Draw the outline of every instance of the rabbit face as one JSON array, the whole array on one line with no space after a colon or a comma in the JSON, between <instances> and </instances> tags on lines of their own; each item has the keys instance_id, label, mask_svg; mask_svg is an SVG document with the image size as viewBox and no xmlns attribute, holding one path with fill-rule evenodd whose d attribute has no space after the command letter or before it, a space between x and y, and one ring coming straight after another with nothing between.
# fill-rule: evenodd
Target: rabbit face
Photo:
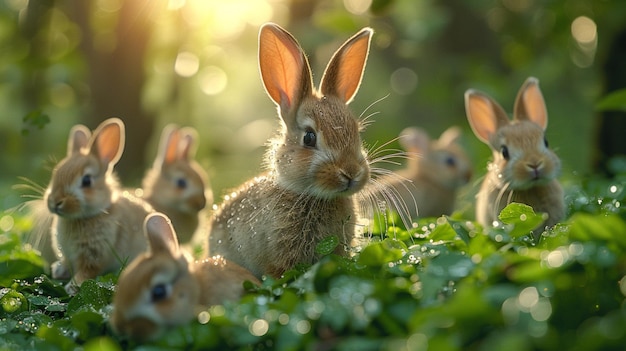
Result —
<instances>
[{"instance_id":1,"label":"rabbit face","mask_svg":"<svg viewBox=\"0 0 626 351\"><path fill-rule=\"evenodd\" d=\"M194 214L203 209L206 205L207 200L205 195L204 182L200 177L198 172L191 168L187 161L178 160L161 168L159 177L155 182L145 189L149 191L148 196L153 204L158 208L169 209L175 209L183 213Z\"/></svg>"},{"instance_id":2,"label":"rabbit face","mask_svg":"<svg viewBox=\"0 0 626 351\"><path fill-rule=\"evenodd\" d=\"M449 146L445 148L434 148L427 157L432 161L428 166L432 166L439 182L445 187L451 189L456 189L468 183L472 175L471 166L465 154L460 148Z\"/></svg>"},{"instance_id":3,"label":"rabbit face","mask_svg":"<svg viewBox=\"0 0 626 351\"><path fill-rule=\"evenodd\" d=\"M334 198L344 196L349 196L360 191L369 180L369 167L365 153L361 147L361 142L359 132L359 124L345 104L338 102L338 98L330 97L312 98L301 106L296 117L296 126L288 126L284 142L277 150L273 168L277 171L279 185L285 188L298 193L306 193L321 198ZM333 114L332 119L323 115L328 113Z\"/></svg>"},{"instance_id":4,"label":"rabbit face","mask_svg":"<svg viewBox=\"0 0 626 351\"><path fill-rule=\"evenodd\" d=\"M180 325L186 323L194 317L194 309L199 293L189 272L188 263L184 257L174 260L168 255L164 257L154 256L145 256L129 265L120 277L114 301L115 309L111 321L113 328L119 333L139 340L155 338L165 327ZM125 276L125 272L132 272L132 276Z\"/></svg>"},{"instance_id":5,"label":"rabbit face","mask_svg":"<svg viewBox=\"0 0 626 351\"><path fill-rule=\"evenodd\" d=\"M537 124L526 121L519 121L501 128L494 136L492 143L494 162L490 167L490 171L496 173L498 180L503 184L508 184L511 189L520 190L528 189L538 185L543 185L555 179L560 173L561 162L554 152L548 148L548 143L544 135L544 130Z\"/></svg>"},{"instance_id":6,"label":"rabbit face","mask_svg":"<svg viewBox=\"0 0 626 351\"><path fill-rule=\"evenodd\" d=\"M113 193L110 187L115 185L113 179L96 159L87 155L82 155L74 157L69 157L60 162L53 172L52 180L45 194L45 200L50 212L69 219L88 218L103 213L111 206Z\"/></svg>"}]
</instances>

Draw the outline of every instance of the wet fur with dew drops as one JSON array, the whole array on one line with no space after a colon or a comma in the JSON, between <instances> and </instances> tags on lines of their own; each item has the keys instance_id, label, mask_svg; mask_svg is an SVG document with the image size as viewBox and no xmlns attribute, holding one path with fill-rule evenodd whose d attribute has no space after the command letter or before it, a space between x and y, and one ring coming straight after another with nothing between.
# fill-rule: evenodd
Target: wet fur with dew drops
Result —
<instances>
[{"instance_id":1,"label":"wet fur with dew drops","mask_svg":"<svg viewBox=\"0 0 626 351\"><path fill-rule=\"evenodd\" d=\"M542 212L548 215L547 220L536 229L535 239L539 238L540 232L545 226L553 226L565 217L565 210L563 190L557 178L560 173L561 163L558 157L549 147L545 135L548 119L545 103L537 78L529 77L521 87L515 101L513 119L509 119L503 108L495 101L485 94L474 90L468 90L465 94L466 113L471 127L477 137L492 148L493 159L489 166L477 197L476 214L477 221L486 226L490 226L498 220L498 215L507 204L514 202L526 204L532 207L535 212Z\"/></svg>"},{"instance_id":2,"label":"wet fur with dew drops","mask_svg":"<svg viewBox=\"0 0 626 351\"><path fill-rule=\"evenodd\" d=\"M72 278L65 289L72 294L83 281L120 268L124 262L133 258L147 247L147 241L141 230L144 217L153 210L148 204L121 191L117 180L113 173L113 168L122 155L124 146L124 123L115 117L101 123L93 134L83 125L75 125L70 132L67 155L54 169L50 183L45 194L45 199L49 210L54 216L52 226L53 247L59 251L60 260L52 265L52 277L58 279Z\"/></svg>"},{"instance_id":3,"label":"wet fur with dew drops","mask_svg":"<svg viewBox=\"0 0 626 351\"><path fill-rule=\"evenodd\" d=\"M358 90L367 59L372 30L366 27L346 41L334 54L323 75L319 91L314 88L310 68L305 54L293 36L276 24L268 23L261 28L259 36L259 62L262 80L269 96L277 106L281 122L280 134L270 142L266 158L267 171L247 182L226 197L212 219L209 246L209 255L221 255L244 266L258 277L267 274L277 277L298 263L310 264L320 259L315 251L316 244L331 235L339 236L339 244L334 253L348 255L354 237L357 220L356 197L368 197L367 187L382 186L373 180L370 165L373 161L385 160L385 155L369 160L360 138L360 132L363 126L347 107Z\"/></svg>"}]
</instances>

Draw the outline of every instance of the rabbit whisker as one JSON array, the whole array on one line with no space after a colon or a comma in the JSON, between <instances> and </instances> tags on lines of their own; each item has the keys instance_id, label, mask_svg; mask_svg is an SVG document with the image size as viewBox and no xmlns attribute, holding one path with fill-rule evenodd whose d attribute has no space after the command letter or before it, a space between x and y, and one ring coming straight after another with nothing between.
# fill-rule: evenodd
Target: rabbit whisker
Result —
<instances>
[{"instance_id":1,"label":"rabbit whisker","mask_svg":"<svg viewBox=\"0 0 626 351\"><path fill-rule=\"evenodd\" d=\"M363 119L362 120L364 123L369 117L373 115L373 114L368 115L367 117L363 118L363 115L372 107L378 103L382 101L390 96L390 94L388 94L374 101L363 110L359 116L359 119Z\"/></svg>"}]
</instances>

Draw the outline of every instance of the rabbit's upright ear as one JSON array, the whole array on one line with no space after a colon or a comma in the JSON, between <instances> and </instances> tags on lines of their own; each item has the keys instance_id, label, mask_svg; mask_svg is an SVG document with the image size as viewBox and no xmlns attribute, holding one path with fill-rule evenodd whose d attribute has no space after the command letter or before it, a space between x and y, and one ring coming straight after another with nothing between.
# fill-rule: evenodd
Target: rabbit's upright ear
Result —
<instances>
[{"instance_id":1,"label":"rabbit's upright ear","mask_svg":"<svg viewBox=\"0 0 626 351\"><path fill-rule=\"evenodd\" d=\"M306 57L300 46L292 35L279 26L273 23L267 23L261 27L259 35L259 66L262 80L267 93L279 108L283 120L289 116L294 116L303 97L313 94L313 86L310 68Z\"/></svg>"},{"instance_id":2,"label":"rabbit's upright ear","mask_svg":"<svg viewBox=\"0 0 626 351\"><path fill-rule=\"evenodd\" d=\"M369 51L370 43L373 32L372 28L364 28L350 38L337 50L331 59L325 71L321 81L320 90L323 95L329 95L338 97L347 104L351 102L357 92L361 82Z\"/></svg>"},{"instance_id":3,"label":"rabbit's upright ear","mask_svg":"<svg viewBox=\"0 0 626 351\"><path fill-rule=\"evenodd\" d=\"M194 158L197 146L196 142L198 139L198 134L197 130L191 127L184 127L186 128L181 128L180 133L181 135L179 144L179 155L181 159L189 161Z\"/></svg>"},{"instance_id":4,"label":"rabbit's upright ear","mask_svg":"<svg viewBox=\"0 0 626 351\"><path fill-rule=\"evenodd\" d=\"M409 152L417 153L421 155L428 153L430 146L431 140L429 136L425 131L420 128L414 127L408 127L403 130L400 134L398 140L403 149Z\"/></svg>"},{"instance_id":5,"label":"rabbit's upright ear","mask_svg":"<svg viewBox=\"0 0 626 351\"><path fill-rule=\"evenodd\" d=\"M457 126L451 126L443 132L442 133L438 139L438 144L444 146L448 146L454 143L456 143L460 141L462 134L461 129Z\"/></svg>"},{"instance_id":6,"label":"rabbit's upright ear","mask_svg":"<svg viewBox=\"0 0 626 351\"><path fill-rule=\"evenodd\" d=\"M124 124L119 118L112 118L104 121L100 125L94 132L90 147L90 153L98 158L103 165L110 167L118 162L123 152L125 140L124 131Z\"/></svg>"},{"instance_id":7,"label":"rabbit's upright ear","mask_svg":"<svg viewBox=\"0 0 626 351\"><path fill-rule=\"evenodd\" d=\"M168 217L158 212L157 213L153 213L147 216L144 222L144 227L151 249L153 253L164 253L175 257L179 255L179 246L176 234Z\"/></svg>"},{"instance_id":8,"label":"rabbit's upright ear","mask_svg":"<svg viewBox=\"0 0 626 351\"><path fill-rule=\"evenodd\" d=\"M91 133L89 129L83 125L79 124L72 127L70 131L68 142L67 151L68 156L73 154L78 153L84 148L88 147L89 140L91 137Z\"/></svg>"},{"instance_id":9,"label":"rabbit's upright ear","mask_svg":"<svg viewBox=\"0 0 626 351\"><path fill-rule=\"evenodd\" d=\"M529 77L522 86L519 91L515 101L514 112L514 119L521 120L529 120L539 125L545 130L547 126L548 120L546 105L541 91L539 87L539 80L533 77Z\"/></svg>"},{"instance_id":10,"label":"rabbit's upright ear","mask_svg":"<svg viewBox=\"0 0 626 351\"><path fill-rule=\"evenodd\" d=\"M510 123L507 115L503 108L495 101L488 96L475 90L471 89L466 91L465 96L465 102L466 114L470 125L475 135L482 141L489 144L491 138L499 128Z\"/></svg>"},{"instance_id":11,"label":"rabbit's upright ear","mask_svg":"<svg viewBox=\"0 0 626 351\"><path fill-rule=\"evenodd\" d=\"M178 157L179 152L180 134L179 128L173 124L168 124L163 130L160 141L158 154L155 160L155 166L160 167L164 164L168 164L174 162Z\"/></svg>"}]
</instances>

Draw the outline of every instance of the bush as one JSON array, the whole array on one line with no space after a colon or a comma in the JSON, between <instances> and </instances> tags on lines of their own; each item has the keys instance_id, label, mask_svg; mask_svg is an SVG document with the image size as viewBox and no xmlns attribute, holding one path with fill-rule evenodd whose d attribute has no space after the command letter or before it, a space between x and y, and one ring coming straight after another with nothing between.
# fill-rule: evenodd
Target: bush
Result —
<instances>
[{"instance_id":1,"label":"bush","mask_svg":"<svg viewBox=\"0 0 626 351\"><path fill-rule=\"evenodd\" d=\"M328 254L312 267L296 267L280 279L266 278L260 287L248 286L248 292L240 301L210 308L199 315L197 321L170 331L151 344L141 345L117 337L107 324L117 273L86 281L77 296L67 297L61 282L52 280L44 272L44 263L37 253L21 245L20 236L23 225L15 225L0 237L0 348L50 350L78 348L116 350L120 349L287 350L559 350L599 350L622 349L626 339L626 311L623 307L626 293L626 211L622 210L625 194L623 176L612 179L592 179L568 187L569 216L567 220L546 232L538 243L533 242L529 230L542 218L525 205L511 204L502 212L503 228L485 229L459 215L421 220L411 229L391 225L384 236L376 232L367 233L367 244L350 259ZM329 240L318 247L321 253L331 253L337 240ZM15 215L7 215L17 224L28 220ZM384 223L376 223L373 228L384 227Z\"/></svg>"}]
</instances>

